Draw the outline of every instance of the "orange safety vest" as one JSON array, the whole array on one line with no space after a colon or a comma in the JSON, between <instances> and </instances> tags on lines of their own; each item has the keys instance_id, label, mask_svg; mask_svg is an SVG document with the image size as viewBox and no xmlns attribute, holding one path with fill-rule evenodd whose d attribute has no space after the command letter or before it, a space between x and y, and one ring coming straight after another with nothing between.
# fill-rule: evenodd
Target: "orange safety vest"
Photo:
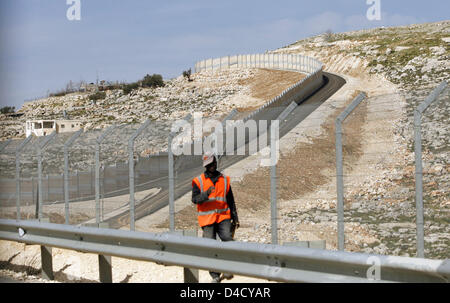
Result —
<instances>
[{"instance_id":1,"label":"orange safety vest","mask_svg":"<svg viewBox=\"0 0 450 303\"><path fill-rule=\"evenodd\" d=\"M211 186L215 186L215 190L208 196L209 199L203 203L197 204L198 218L199 225L202 227L208 225L220 222L227 219L231 219L231 212L226 200L226 196L229 191L230 187L230 178L227 176L221 175L218 179L215 185L213 183L210 178L205 178L204 172L200 175L192 180L192 185L196 184L199 189L203 192L206 192Z\"/></svg>"}]
</instances>

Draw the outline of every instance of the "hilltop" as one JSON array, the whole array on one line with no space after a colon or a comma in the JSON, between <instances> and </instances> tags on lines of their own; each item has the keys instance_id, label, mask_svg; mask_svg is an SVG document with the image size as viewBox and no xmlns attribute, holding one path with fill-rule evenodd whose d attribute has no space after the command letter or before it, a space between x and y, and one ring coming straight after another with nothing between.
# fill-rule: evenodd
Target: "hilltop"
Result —
<instances>
[{"instance_id":1,"label":"hilltop","mask_svg":"<svg viewBox=\"0 0 450 303\"><path fill-rule=\"evenodd\" d=\"M208 71L193 74L190 81L182 75L174 79L164 81L164 87L148 88L137 88L128 93L121 89L113 89L105 91L104 98L95 101L91 100L92 93L86 92L71 93L63 96L56 96L40 99L25 103L17 112L25 114L19 118L12 118L5 115L0 115L0 122L2 126L0 140L12 138L24 138L25 134L24 125L25 120L40 119L63 119L64 110L69 119L81 120L84 130L101 129L113 124L131 124L142 123L149 119L160 122L181 119L188 113L202 112L205 117L223 117L233 109L243 112L251 111L299 80L301 75L293 72L258 69L236 69L219 73ZM266 85L268 78L279 84L274 87Z\"/></svg>"}]
</instances>

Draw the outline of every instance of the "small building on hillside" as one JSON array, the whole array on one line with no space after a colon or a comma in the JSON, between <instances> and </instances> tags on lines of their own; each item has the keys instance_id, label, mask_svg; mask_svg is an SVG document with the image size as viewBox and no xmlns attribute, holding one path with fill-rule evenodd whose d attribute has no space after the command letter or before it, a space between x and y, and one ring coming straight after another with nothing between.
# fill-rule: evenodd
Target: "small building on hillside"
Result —
<instances>
[{"instance_id":1,"label":"small building on hillside","mask_svg":"<svg viewBox=\"0 0 450 303\"><path fill-rule=\"evenodd\" d=\"M54 130L58 133L73 132L77 131L82 128L81 121L77 120L29 120L25 122L25 132L27 137L34 133L37 136L45 136L51 134Z\"/></svg>"}]
</instances>

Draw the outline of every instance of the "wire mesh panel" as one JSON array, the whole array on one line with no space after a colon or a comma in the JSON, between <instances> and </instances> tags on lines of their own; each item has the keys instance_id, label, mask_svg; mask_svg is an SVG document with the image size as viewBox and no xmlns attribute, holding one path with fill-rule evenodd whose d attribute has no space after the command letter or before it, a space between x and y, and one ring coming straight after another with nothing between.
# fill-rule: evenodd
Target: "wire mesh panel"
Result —
<instances>
[{"instance_id":1,"label":"wire mesh panel","mask_svg":"<svg viewBox=\"0 0 450 303\"><path fill-rule=\"evenodd\" d=\"M384 238L381 234L390 236L395 234L395 229L401 227L412 228L414 209L402 186L395 184L394 180L401 180L404 176L401 170L403 164L404 146L395 126L395 118L401 116L403 109L403 102L400 95L386 95L370 98L362 102L347 118L344 124L343 134L344 166L344 187L345 203L344 212L346 249L353 251L371 251L382 254L389 253L391 243L388 237ZM410 175L406 177L410 179L415 177ZM409 212L405 210L410 208Z\"/></svg>"},{"instance_id":2,"label":"wire mesh panel","mask_svg":"<svg viewBox=\"0 0 450 303\"><path fill-rule=\"evenodd\" d=\"M402 95L380 95L363 101L344 121L342 133L343 139L343 153L345 250L382 254L415 256L416 252L416 212L414 183L415 178L412 122L404 124L400 117L405 117L409 107L415 106L409 99L407 104ZM280 221L283 227L280 231L281 241L318 240L326 240L327 249L337 249L336 170L334 121L351 100L336 100L332 98L317 109L298 126L296 134L282 139L282 146L293 146L287 151L281 150L280 160L277 167L279 174ZM444 139L434 156L431 152L424 154L424 182L425 212L425 248L430 257L443 258L448 257L448 232L446 201L448 201L448 181L443 172L448 156ZM439 145L437 137L447 132L446 109L436 103L426 119L434 127L422 132L431 140L423 146ZM441 95L439 101L444 103L448 98L448 90ZM433 117L441 117L436 121L431 123Z\"/></svg>"},{"instance_id":3,"label":"wire mesh panel","mask_svg":"<svg viewBox=\"0 0 450 303\"><path fill-rule=\"evenodd\" d=\"M449 258L450 254L450 244L449 240L450 228L450 163L450 144L449 140L450 128L450 115L448 106L450 99L450 89L447 87L439 96L424 112L421 118L422 162L423 169L422 173L424 218L424 256L427 258L439 258L437 259ZM418 101L423 102L430 92L428 90L425 94L420 93L412 97Z\"/></svg>"},{"instance_id":4,"label":"wire mesh panel","mask_svg":"<svg viewBox=\"0 0 450 303\"><path fill-rule=\"evenodd\" d=\"M36 166L36 155L34 147L38 140L36 137L30 137L24 140L11 140L2 150L0 155L1 175L1 180L0 184L1 190L0 201L1 211L1 216L7 218L28 218L35 215L29 209L25 210L21 208L22 204L32 204L33 193L29 181L33 175L33 170ZM18 216L18 210L21 215Z\"/></svg>"},{"instance_id":5,"label":"wire mesh panel","mask_svg":"<svg viewBox=\"0 0 450 303\"><path fill-rule=\"evenodd\" d=\"M21 141L11 142L3 149L0 160L2 182L1 205L8 208L8 216L14 217L14 210L21 209L27 217L35 217L37 213L53 222L61 223L65 220L72 224L87 224L105 221L112 222L110 226L119 227L130 223L131 214L126 214L126 208L130 208L131 196L134 197L135 207L143 203L153 206L138 210L137 217L143 217L167 204L167 199L157 193L167 189L169 172L168 145L168 135L175 116L170 113L165 116L165 120L152 122L135 138L130 153L130 138L143 126L143 122L124 125L117 125L104 129L87 130L78 135L70 145L65 147L74 134L70 133L57 134L47 142L45 137L33 138L23 151L18 174L21 179L17 183L14 179L16 175L15 152ZM193 173L198 174L203 169L201 165L201 155L182 155L174 157L174 169L176 184L175 197L182 197L189 188ZM228 56L216 59L208 59L196 64L196 68L213 71L219 69L223 66L241 68L245 66L264 67L271 62L269 54L251 54L245 55ZM272 106L269 111L251 113L252 119L256 121L272 118L278 115L294 96L285 92L281 97L275 98L264 107ZM254 152L248 146L254 135L268 126L257 126L256 133L252 133L252 121L243 120L244 136L244 154ZM234 163L244 155L225 155L219 164L226 167ZM192 110L189 104L183 104L171 98L179 113L186 113ZM241 146L233 140L233 148L238 150ZM129 194L132 178L134 195ZM47 143L39 154L39 145ZM210 117L221 121L222 117ZM17 187L21 195L16 196ZM241 118L247 114L241 112ZM272 64L275 58L272 54ZM148 202L152 199L158 202Z\"/></svg>"},{"instance_id":6,"label":"wire mesh panel","mask_svg":"<svg viewBox=\"0 0 450 303\"><path fill-rule=\"evenodd\" d=\"M14 179L16 172L16 160L15 156L16 150L19 146L22 140L12 140L3 142L2 149L0 155L0 196L1 216L6 218L7 207L10 206L15 205L16 197L16 184Z\"/></svg>"}]
</instances>

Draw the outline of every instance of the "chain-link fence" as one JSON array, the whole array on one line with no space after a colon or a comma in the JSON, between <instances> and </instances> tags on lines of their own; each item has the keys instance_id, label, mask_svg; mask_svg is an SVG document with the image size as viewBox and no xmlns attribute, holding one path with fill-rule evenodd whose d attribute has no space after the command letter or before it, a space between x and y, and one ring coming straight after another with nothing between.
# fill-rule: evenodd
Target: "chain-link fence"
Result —
<instances>
[{"instance_id":1,"label":"chain-link fence","mask_svg":"<svg viewBox=\"0 0 450 303\"><path fill-rule=\"evenodd\" d=\"M112 126L105 130L95 130L87 132L56 134L41 138L30 137L22 141L5 142L2 146L1 163L1 186L2 192L0 198L2 217L31 218L49 218L51 222L77 224L81 223L98 225L101 221L109 221L111 227L117 228L130 223L133 230L135 220L152 213L165 206L169 198L168 187L174 188L171 200L179 198L189 190L191 185L192 172L201 173L200 155L182 155L173 157L174 175L169 177L169 165L170 157L167 151L170 128L174 121L148 121L140 125L134 124ZM258 67L270 57L278 63L271 68L281 68L307 72L307 77L282 92L282 94L269 101L261 108L250 114L244 121L252 120L275 119L292 100L304 100L322 85L321 63L311 58L291 56L268 56L263 54L246 56ZM221 164L226 166L246 156L245 155L221 159ZM255 135L265 132L270 123L259 126ZM242 65L244 57L239 54L237 62ZM200 62L195 66L208 66ZM222 117L209 117L221 121ZM170 180L176 182L169 187ZM236 112L224 119L230 119ZM143 201L146 207L139 206ZM242 145L248 144L248 139Z\"/></svg>"},{"instance_id":2,"label":"chain-link fence","mask_svg":"<svg viewBox=\"0 0 450 303\"><path fill-rule=\"evenodd\" d=\"M324 103L296 128L297 132L281 139L281 156L277 166L278 177L279 231L280 242L288 242L304 240L325 240L328 248L382 254L415 256L431 258L449 258L448 193L448 145L446 141L448 130L448 89L444 83L433 91L421 96L414 102L407 100L400 94L380 95L367 98L361 95L350 103L351 99ZM421 102L431 104L422 117L423 124L416 119L416 135L411 113L418 108ZM417 125L421 125L425 151L423 155L418 148ZM423 178L423 193L418 182ZM423 160L423 172L419 165Z\"/></svg>"},{"instance_id":3,"label":"chain-link fence","mask_svg":"<svg viewBox=\"0 0 450 303\"><path fill-rule=\"evenodd\" d=\"M112 229L123 227L140 230L193 229L197 227L195 206L190 202L191 180L203 172L201 157L205 141L220 127L223 150L218 151L217 140L214 146L219 157L219 169L231 177L242 225L236 236L238 240L280 243L325 240L327 248L371 252L382 254L420 255L421 249L427 257L447 258L449 254L448 235L448 111L445 104L449 96L448 87L438 92L421 118L424 135L423 172L417 169L414 157L414 129L409 108L418 106L398 95L361 96L321 103L307 98L322 85L321 67L233 126L234 112L225 117L207 117L215 123L210 129L200 131L200 149L196 149L196 141L183 143L179 136L184 128L172 129L176 121L148 121L143 124L114 125L106 129L4 142L0 147L1 185L1 218L49 218L53 223L92 224L107 222ZM233 64L266 64L268 68L274 68L273 62L280 62L280 67L296 69L302 64L303 58L264 56L239 56L216 62L208 65L207 60L197 63L196 69L232 68ZM270 147L273 121L278 121L279 147L280 152L276 167L270 164ZM420 200L415 186L418 174L423 178L424 215L420 215ZM193 126L188 139L197 139L195 117L188 115L184 120L186 125ZM172 149L177 146L189 152L180 154ZM420 239L422 225L425 240ZM425 96L416 96L422 102ZM406 116L409 121L398 120ZM424 241L424 250L419 244ZM165 210L165 216L158 216Z\"/></svg>"}]
</instances>

